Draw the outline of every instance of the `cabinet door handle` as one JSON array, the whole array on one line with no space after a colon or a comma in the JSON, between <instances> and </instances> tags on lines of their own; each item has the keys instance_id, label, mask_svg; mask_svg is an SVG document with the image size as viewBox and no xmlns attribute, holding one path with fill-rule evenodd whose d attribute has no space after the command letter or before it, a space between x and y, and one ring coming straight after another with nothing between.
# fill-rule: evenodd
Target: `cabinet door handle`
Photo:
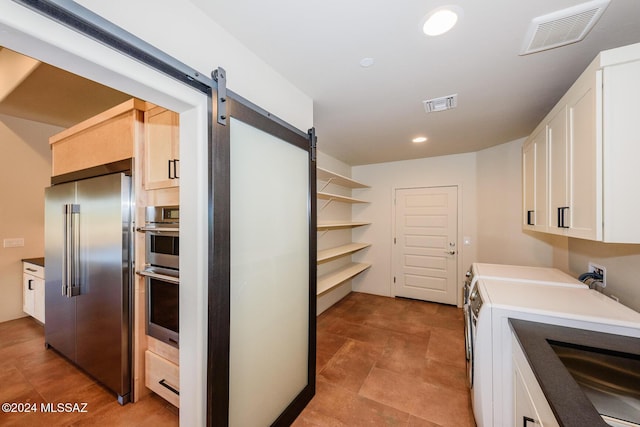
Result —
<instances>
[{"instance_id":1,"label":"cabinet door handle","mask_svg":"<svg viewBox=\"0 0 640 427\"><path fill-rule=\"evenodd\" d=\"M28 267L27 266L26 270L31 272L35 272L38 270Z\"/></svg>"},{"instance_id":2,"label":"cabinet door handle","mask_svg":"<svg viewBox=\"0 0 640 427\"><path fill-rule=\"evenodd\" d=\"M529 417L525 416L523 416L523 427L527 427L529 422L534 423L536 423L537 422L533 419Z\"/></svg>"},{"instance_id":3,"label":"cabinet door handle","mask_svg":"<svg viewBox=\"0 0 640 427\"><path fill-rule=\"evenodd\" d=\"M527 225L535 225L534 220L534 210L528 210L527 213Z\"/></svg>"},{"instance_id":4,"label":"cabinet door handle","mask_svg":"<svg viewBox=\"0 0 640 427\"><path fill-rule=\"evenodd\" d=\"M557 227L560 228L570 228L566 223L565 221L566 217L566 212L570 207L566 206L564 207L558 207L557 210Z\"/></svg>"},{"instance_id":5,"label":"cabinet door handle","mask_svg":"<svg viewBox=\"0 0 640 427\"><path fill-rule=\"evenodd\" d=\"M168 178L171 179L177 179L179 178L177 170L177 164L179 161L179 159L171 159L173 160L168 160ZM173 167L172 169L172 165L173 163Z\"/></svg>"},{"instance_id":6,"label":"cabinet door handle","mask_svg":"<svg viewBox=\"0 0 640 427\"><path fill-rule=\"evenodd\" d=\"M178 395L180 394L178 390L172 386L167 383L165 379L163 379L159 381L159 383L160 385L166 388L175 394Z\"/></svg>"},{"instance_id":7,"label":"cabinet door handle","mask_svg":"<svg viewBox=\"0 0 640 427\"><path fill-rule=\"evenodd\" d=\"M32 284L34 280L33 279L29 279L28 282L28 290L33 290Z\"/></svg>"}]
</instances>

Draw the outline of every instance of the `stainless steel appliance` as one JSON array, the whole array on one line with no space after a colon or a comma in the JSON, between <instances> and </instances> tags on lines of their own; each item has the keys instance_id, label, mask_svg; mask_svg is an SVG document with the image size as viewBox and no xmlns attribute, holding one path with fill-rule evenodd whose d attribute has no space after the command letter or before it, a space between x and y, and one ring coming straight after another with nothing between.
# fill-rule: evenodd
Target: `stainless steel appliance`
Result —
<instances>
[{"instance_id":1,"label":"stainless steel appliance","mask_svg":"<svg viewBox=\"0 0 640 427\"><path fill-rule=\"evenodd\" d=\"M131 235L132 201L131 178L122 172L53 186L46 189L45 224L45 279L45 302L47 317L45 327L45 343L59 352L116 394L120 405L131 400L131 324L132 242Z\"/></svg>"},{"instance_id":2,"label":"stainless steel appliance","mask_svg":"<svg viewBox=\"0 0 640 427\"><path fill-rule=\"evenodd\" d=\"M137 273L146 277L146 331L148 335L175 347L179 347L179 206L161 206L159 207L146 207L146 225L138 230L146 233L146 262L145 269Z\"/></svg>"},{"instance_id":3,"label":"stainless steel appliance","mask_svg":"<svg viewBox=\"0 0 640 427\"><path fill-rule=\"evenodd\" d=\"M155 207L151 206L146 208L146 221L145 226L139 230L146 232L146 263L150 266L155 266L178 270L179 268L179 206L165 206Z\"/></svg>"}]
</instances>

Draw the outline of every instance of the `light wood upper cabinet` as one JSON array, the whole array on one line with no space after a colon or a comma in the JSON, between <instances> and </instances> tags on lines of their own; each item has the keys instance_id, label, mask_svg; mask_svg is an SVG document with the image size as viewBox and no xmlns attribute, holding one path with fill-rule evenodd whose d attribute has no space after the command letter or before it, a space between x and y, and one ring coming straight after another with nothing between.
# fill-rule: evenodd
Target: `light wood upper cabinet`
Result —
<instances>
[{"instance_id":1,"label":"light wood upper cabinet","mask_svg":"<svg viewBox=\"0 0 640 427\"><path fill-rule=\"evenodd\" d=\"M180 174L179 157L179 114L160 107L156 107L145 112L144 175L144 189L149 190L164 188L178 187Z\"/></svg>"},{"instance_id":2,"label":"light wood upper cabinet","mask_svg":"<svg viewBox=\"0 0 640 427\"><path fill-rule=\"evenodd\" d=\"M600 53L535 130L523 146L523 228L598 241L621 243L640 243L640 228L637 222L637 213L640 209L640 201L635 195L640 178L640 169L637 164L640 153L640 78L640 43ZM532 158L533 140L541 141L539 135L545 135L547 157L545 174L548 184L546 226L538 223L540 219L538 205L542 196L537 186L532 190L532 179L538 183L538 171L542 174L541 161ZM534 202L536 228L526 222Z\"/></svg>"},{"instance_id":3,"label":"light wood upper cabinet","mask_svg":"<svg viewBox=\"0 0 640 427\"><path fill-rule=\"evenodd\" d=\"M146 103L136 99L131 99L65 130L49 138L52 151L52 176L57 176L134 157L136 139L142 137L142 128L143 112L146 107Z\"/></svg>"}]
</instances>

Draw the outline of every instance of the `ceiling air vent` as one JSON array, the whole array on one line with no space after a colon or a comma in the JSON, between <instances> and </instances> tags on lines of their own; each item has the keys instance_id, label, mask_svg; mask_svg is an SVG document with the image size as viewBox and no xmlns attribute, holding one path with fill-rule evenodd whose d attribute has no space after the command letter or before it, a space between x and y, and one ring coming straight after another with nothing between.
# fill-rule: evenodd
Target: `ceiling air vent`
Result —
<instances>
[{"instance_id":1,"label":"ceiling air vent","mask_svg":"<svg viewBox=\"0 0 640 427\"><path fill-rule=\"evenodd\" d=\"M443 111L455 108L457 107L457 94L447 96L423 101L425 110L427 113Z\"/></svg>"},{"instance_id":2,"label":"ceiling air vent","mask_svg":"<svg viewBox=\"0 0 640 427\"><path fill-rule=\"evenodd\" d=\"M525 55L562 46L582 40L595 24L598 20L609 4L610 0L595 0L581 4L561 10L545 15L534 18L530 23L520 55Z\"/></svg>"}]
</instances>

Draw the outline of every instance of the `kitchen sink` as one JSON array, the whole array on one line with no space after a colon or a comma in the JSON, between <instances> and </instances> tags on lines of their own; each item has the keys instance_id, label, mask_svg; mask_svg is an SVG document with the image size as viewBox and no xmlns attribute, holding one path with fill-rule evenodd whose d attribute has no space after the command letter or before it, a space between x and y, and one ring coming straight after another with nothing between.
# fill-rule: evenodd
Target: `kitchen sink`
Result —
<instances>
[{"instance_id":1,"label":"kitchen sink","mask_svg":"<svg viewBox=\"0 0 640 427\"><path fill-rule=\"evenodd\" d=\"M549 342L554 351L596 409L606 422L614 426L640 426L640 361L637 355L610 352L595 348L569 345L565 343Z\"/></svg>"}]
</instances>

